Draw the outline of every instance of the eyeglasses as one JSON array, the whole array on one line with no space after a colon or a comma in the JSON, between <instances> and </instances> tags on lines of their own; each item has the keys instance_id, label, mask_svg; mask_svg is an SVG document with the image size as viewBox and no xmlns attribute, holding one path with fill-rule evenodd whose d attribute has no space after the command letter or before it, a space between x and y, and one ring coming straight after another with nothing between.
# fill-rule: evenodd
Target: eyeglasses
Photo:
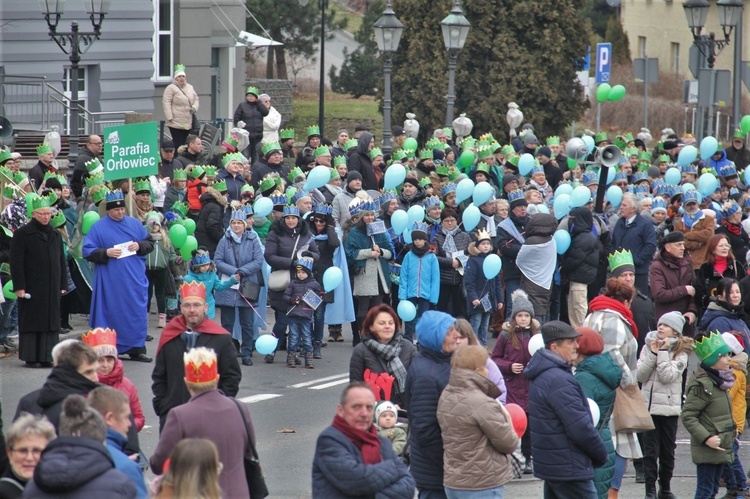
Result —
<instances>
[{"instance_id":1,"label":"eyeglasses","mask_svg":"<svg viewBox=\"0 0 750 499\"><path fill-rule=\"evenodd\" d=\"M11 451L17 454L26 456L27 455L31 455L36 458L39 458L44 449L34 447L36 448L12 448Z\"/></svg>"},{"instance_id":2,"label":"eyeglasses","mask_svg":"<svg viewBox=\"0 0 750 499\"><path fill-rule=\"evenodd\" d=\"M731 245L727 244L719 244L718 243L717 248L731 248Z\"/></svg>"}]
</instances>

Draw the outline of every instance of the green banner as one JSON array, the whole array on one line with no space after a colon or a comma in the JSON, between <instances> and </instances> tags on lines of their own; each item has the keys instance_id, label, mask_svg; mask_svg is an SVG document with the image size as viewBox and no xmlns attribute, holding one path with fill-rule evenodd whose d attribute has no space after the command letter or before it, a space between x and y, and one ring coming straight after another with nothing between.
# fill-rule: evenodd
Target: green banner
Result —
<instances>
[{"instance_id":1,"label":"green banner","mask_svg":"<svg viewBox=\"0 0 750 499\"><path fill-rule=\"evenodd\" d=\"M145 177L158 174L160 159L158 133L158 122L147 122L109 127L104 128L104 179L108 181L128 178Z\"/></svg>"}]
</instances>

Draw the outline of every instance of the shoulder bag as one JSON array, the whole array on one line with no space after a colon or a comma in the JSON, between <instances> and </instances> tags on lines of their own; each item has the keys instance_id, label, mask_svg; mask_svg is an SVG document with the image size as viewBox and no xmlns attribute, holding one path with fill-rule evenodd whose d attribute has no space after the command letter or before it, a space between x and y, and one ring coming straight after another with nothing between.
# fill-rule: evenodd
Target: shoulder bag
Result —
<instances>
[{"instance_id":1,"label":"shoulder bag","mask_svg":"<svg viewBox=\"0 0 750 499\"><path fill-rule=\"evenodd\" d=\"M260 296L260 292L263 285L264 284L262 270L258 270L258 282L253 282L246 278L243 278L240 283L239 290L240 295L244 297L249 302L257 302ZM235 258L235 263L239 269L240 263L237 249L238 245L232 241L231 243Z\"/></svg>"},{"instance_id":2,"label":"shoulder bag","mask_svg":"<svg viewBox=\"0 0 750 499\"><path fill-rule=\"evenodd\" d=\"M616 395L612 416L614 427L616 432L631 432L639 433L655 429L653 421L644 401L641 392L636 383L623 388L617 386Z\"/></svg>"},{"instance_id":3,"label":"shoulder bag","mask_svg":"<svg viewBox=\"0 0 750 499\"><path fill-rule=\"evenodd\" d=\"M252 454L249 458L247 454L244 459L244 467L249 491L250 495L250 499L263 499L269 496L269 492L264 478L256 448L252 440L249 425L244 413L241 409L240 404L235 398L230 398L238 407L243 421L248 438L248 441Z\"/></svg>"},{"instance_id":4,"label":"shoulder bag","mask_svg":"<svg viewBox=\"0 0 750 499\"><path fill-rule=\"evenodd\" d=\"M278 292L279 291L283 291L289 286L291 279L290 270L275 270L270 273L269 277L268 286L269 290ZM294 260L298 243L301 235L298 235L293 248L291 259Z\"/></svg>"},{"instance_id":5,"label":"shoulder bag","mask_svg":"<svg viewBox=\"0 0 750 499\"><path fill-rule=\"evenodd\" d=\"M187 99L191 107L191 118L192 116L191 130L200 130L200 123L197 117L197 111L193 107L193 105L189 98L182 88L181 89L178 85L174 85L184 94Z\"/></svg>"}]
</instances>

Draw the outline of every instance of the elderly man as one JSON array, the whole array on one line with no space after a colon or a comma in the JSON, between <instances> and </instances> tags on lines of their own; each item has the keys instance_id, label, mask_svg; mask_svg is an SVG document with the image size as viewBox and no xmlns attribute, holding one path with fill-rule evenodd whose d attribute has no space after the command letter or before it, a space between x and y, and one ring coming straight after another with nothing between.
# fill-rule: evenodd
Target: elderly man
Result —
<instances>
[{"instance_id":1,"label":"elderly man","mask_svg":"<svg viewBox=\"0 0 750 499\"><path fill-rule=\"evenodd\" d=\"M164 178L173 179L175 169L182 169L183 167L182 163L175 158L175 143L170 139L166 139L161 142L160 151L161 162L159 168L159 175Z\"/></svg>"},{"instance_id":2,"label":"elderly man","mask_svg":"<svg viewBox=\"0 0 750 499\"><path fill-rule=\"evenodd\" d=\"M51 192L49 194L31 200L29 207L32 211L32 220L15 231L10 246L10 263L13 292L18 296L19 318L19 358L29 366L38 367L51 367L53 359L51 353L52 349L58 341L61 324L60 308L61 296L67 289L67 267L61 235L51 227L52 207L58 198Z\"/></svg>"},{"instance_id":3,"label":"elderly man","mask_svg":"<svg viewBox=\"0 0 750 499\"><path fill-rule=\"evenodd\" d=\"M257 88L253 86L248 86L246 90L246 99L238 105L235 111L233 119L234 127L238 127L240 121L244 123L244 129L249 133L249 145L242 153L254 163L257 158L256 148L263 138L264 130L264 118L269 115L270 109L259 100L259 92Z\"/></svg>"},{"instance_id":4,"label":"elderly man","mask_svg":"<svg viewBox=\"0 0 750 499\"><path fill-rule=\"evenodd\" d=\"M569 498L594 499L598 496L593 481L594 469L605 464L608 458L608 452L591 418L588 403L582 388L574 378L571 371L572 362L577 358L577 338L582 335L567 324L559 321L551 321L543 324L541 332L545 347L538 349L522 372L530 381L529 396L529 423L534 461L534 476L544 481L544 498Z\"/></svg>"},{"instance_id":5,"label":"elderly man","mask_svg":"<svg viewBox=\"0 0 750 499\"><path fill-rule=\"evenodd\" d=\"M90 328L109 327L117 331L117 347L119 354L129 355L130 359L142 362L152 362L152 358L147 356L145 344L148 328L148 281L146 277L145 256L154 249L154 243L139 220L126 215L124 196L121 191L116 190L106 194L106 216L94 224L84 239L82 252L85 259L95 264L94 282L89 321Z\"/></svg>"},{"instance_id":6,"label":"elderly man","mask_svg":"<svg viewBox=\"0 0 750 499\"><path fill-rule=\"evenodd\" d=\"M32 189L35 193L39 190L43 183L44 175L47 173L55 173L56 171L54 164L55 157L49 144L40 144L36 149L39 160L28 172L29 181L32 183Z\"/></svg>"},{"instance_id":7,"label":"elderly man","mask_svg":"<svg viewBox=\"0 0 750 499\"><path fill-rule=\"evenodd\" d=\"M741 130L737 129L734 133L731 146L727 147L725 150L727 159L733 162L738 170L742 170L750 164L750 149L746 148L745 141L746 135Z\"/></svg>"},{"instance_id":8,"label":"elderly man","mask_svg":"<svg viewBox=\"0 0 750 499\"><path fill-rule=\"evenodd\" d=\"M684 246L690 257L694 270L698 269L706 262L707 256L707 248L709 240L713 237L716 223L715 217L706 214L699 206L697 197L698 193L694 191L687 191L682 196L682 205L684 213L673 220L673 230L684 233Z\"/></svg>"},{"instance_id":9,"label":"elderly man","mask_svg":"<svg viewBox=\"0 0 750 499\"><path fill-rule=\"evenodd\" d=\"M503 266L503 280L505 288L506 317L512 317L512 303L511 296L514 291L520 288L521 272L516 263L516 259L525 239L526 226L529 220L527 213L528 203L525 198L523 191L517 190L509 193L510 210L509 216L497 226L496 247L499 250Z\"/></svg>"},{"instance_id":10,"label":"elderly man","mask_svg":"<svg viewBox=\"0 0 750 499\"><path fill-rule=\"evenodd\" d=\"M332 425L325 429L318 437L313 464L313 498L330 499L356 497L382 497L412 499L414 495L415 483L406 466L395 453L389 440L379 436L373 424L375 403L375 397L369 385L364 382L352 382L344 389Z\"/></svg>"},{"instance_id":11,"label":"elderly man","mask_svg":"<svg viewBox=\"0 0 750 499\"><path fill-rule=\"evenodd\" d=\"M180 289L181 297L181 315L171 320L163 331L157 349L157 356L152 378L153 405L155 412L160 418L160 430L163 428L170 410L187 402L190 398L190 394L183 381L184 375L183 354L192 348L199 347L210 348L216 354L219 375L218 388L227 396L232 397L236 396L242 376L230 334L216 323L206 317L208 306L206 302L206 289L204 283L193 282L182 285Z\"/></svg>"},{"instance_id":12,"label":"elderly man","mask_svg":"<svg viewBox=\"0 0 750 499\"><path fill-rule=\"evenodd\" d=\"M646 293L649 288L648 281L649 271L656 248L656 236L653 224L648 220L640 215L640 204L636 196L631 193L627 193L623 195L620 207L620 217L615 224L612 233L612 250L627 250L632 253L635 267L635 283L637 288Z\"/></svg>"},{"instance_id":13,"label":"elderly man","mask_svg":"<svg viewBox=\"0 0 750 499\"><path fill-rule=\"evenodd\" d=\"M76 197L81 197L85 179L89 175L85 164L96 158L102 159L101 155L103 147L103 142L101 137L97 135L91 135L87 137L84 148L80 151L74 167L70 184L71 189Z\"/></svg>"},{"instance_id":14,"label":"elderly man","mask_svg":"<svg viewBox=\"0 0 750 499\"><path fill-rule=\"evenodd\" d=\"M164 470L164 464L177 444L185 438L203 438L211 440L217 447L220 461L223 465L219 477L219 482L223 497L231 498L248 497L249 493L244 467L244 457L251 454L251 448L255 447L255 435L247 406L227 397L219 390L220 377L216 352L210 348L196 347L183 354L181 373L184 377L184 384L191 398L184 404L170 411L159 440L158 446L149 460L155 474L161 474Z\"/></svg>"},{"instance_id":15,"label":"elderly man","mask_svg":"<svg viewBox=\"0 0 750 499\"><path fill-rule=\"evenodd\" d=\"M437 417L437 407L440 396L449 381L451 356L458 346L460 335L455 327L456 319L448 314L437 311L427 311L422 316L416 326L417 339L421 347L408 369L406 385L404 394L410 419L411 471L416 481L420 498L446 498L443 484L443 445L439 423Z\"/></svg>"}]
</instances>

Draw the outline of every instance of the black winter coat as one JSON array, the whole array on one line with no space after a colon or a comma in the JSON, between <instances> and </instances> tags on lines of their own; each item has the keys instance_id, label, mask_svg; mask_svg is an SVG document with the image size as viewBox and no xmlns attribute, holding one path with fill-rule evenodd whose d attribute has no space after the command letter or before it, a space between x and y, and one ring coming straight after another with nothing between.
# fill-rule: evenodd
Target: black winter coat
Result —
<instances>
[{"instance_id":1,"label":"black winter coat","mask_svg":"<svg viewBox=\"0 0 750 499\"><path fill-rule=\"evenodd\" d=\"M348 171L358 171L362 176L362 190L378 190L378 185L377 178L375 174L369 154L369 146L373 135L367 132L363 132L358 141L357 149L351 154L347 165Z\"/></svg>"},{"instance_id":2,"label":"black winter coat","mask_svg":"<svg viewBox=\"0 0 750 499\"><path fill-rule=\"evenodd\" d=\"M252 175L250 183L250 186L256 189L265 176L271 173L278 173L280 177L286 181L291 168L283 162L278 165L273 165L262 159L253 164L251 170Z\"/></svg>"},{"instance_id":3,"label":"black winter coat","mask_svg":"<svg viewBox=\"0 0 750 499\"><path fill-rule=\"evenodd\" d=\"M341 243L334 225L328 225L325 230L326 239L316 239L316 244L320 253L320 257L314 266L314 278L320 283L322 283L323 275L327 269L333 266L333 257L335 249L340 247ZM315 234L314 223L311 218L308 218L312 234Z\"/></svg>"},{"instance_id":4,"label":"black winter coat","mask_svg":"<svg viewBox=\"0 0 750 499\"><path fill-rule=\"evenodd\" d=\"M508 232L503 228L501 223L497 229L497 248L500 254L502 262L503 278L504 280L521 278L521 273L516 264L516 260L518 253L521 249L522 243L516 239ZM528 221L528 216L520 219L510 212L509 217L510 221L514 224L519 233L523 236L526 229L526 224Z\"/></svg>"},{"instance_id":5,"label":"black winter coat","mask_svg":"<svg viewBox=\"0 0 750 499\"><path fill-rule=\"evenodd\" d=\"M701 312L705 311L708 306L710 300L715 294L716 287L722 278L731 278L739 281L743 279L746 275L745 267L736 260L728 259L727 267L723 274L719 274L710 263L703 263L696 272L694 284L695 288L695 294L694 299L698 307ZM743 301L750 301L745 299L743 294Z\"/></svg>"},{"instance_id":6,"label":"black winter coat","mask_svg":"<svg viewBox=\"0 0 750 499\"><path fill-rule=\"evenodd\" d=\"M317 264L320 257L319 250L308 225L301 218L296 229L292 230L287 227L283 218L273 222L267 235L264 256L272 271L277 270L288 270L290 274L290 281L295 278L295 264L301 254L300 250L307 245L307 251ZM281 310L287 310L287 303L283 300L284 291L268 291L268 301L272 306ZM295 243L299 234L299 240L293 255Z\"/></svg>"},{"instance_id":7,"label":"black winter coat","mask_svg":"<svg viewBox=\"0 0 750 499\"><path fill-rule=\"evenodd\" d=\"M599 240L592 232L593 222L593 215L586 207L572 209L569 221L569 230L572 240L569 248L564 255L561 271L562 277L577 283L589 284L595 281L598 269L601 247Z\"/></svg>"},{"instance_id":8,"label":"black winter coat","mask_svg":"<svg viewBox=\"0 0 750 499\"><path fill-rule=\"evenodd\" d=\"M306 319L312 319L315 310L302 301L302 297L310 290L320 296L322 293L322 288L318 282L313 278L309 276L304 281L300 281L296 277L291 280L290 284L284 292L283 298L287 305L288 316Z\"/></svg>"},{"instance_id":9,"label":"black winter coat","mask_svg":"<svg viewBox=\"0 0 750 499\"><path fill-rule=\"evenodd\" d=\"M97 156L88 149L88 147L84 147L79 150L79 155L75 163L70 183L70 188L76 197L80 197L82 193L85 180L88 176L88 171L85 164L97 157Z\"/></svg>"},{"instance_id":10,"label":"black winter coat","mask_svg":"<svg viewBox=\"0 0 750 499\"><path fill-rule=\"evenodd\" d=\"M452 285L462 284L463 280L463 276L452 266L453 260L444 250L444 245L446 236L441 229L435 236L436 252L440 270L440 278L441 284ZM453 237L457 250L466 252L471 241L471 236L467 233L463 231L458 231Z\"/></svg>"},{"instance_id":11,"label":"black winter coat","mask_svg":"<svg viewBox=\"0 0 750 499\"><path fill-rule=\"evenodd\" d=\"M368 369L373 373L377 374L388 372L387 367L387 361L371 349L362 341L353 349L349 365L350 382L357 381L364 381L364 372ZM412 342L403 339L402 335L398 333L398 340L395 335L390 344L394 344L394 340L399 342L401 346L401 350L398 356L407 372L412 361L417 354L417 349ZM404 398L402 394L405 387L399 387L395 380L391 396L391 402L404 408ZM366 335L363 340L367 338Z\"/></svg>"},{"instance_id":12,"label":"black winter coat","mask_svg":"<svg viewBox=\"0 0 750 499\"><path fill-rule=\"evenodd\" d=\"M199 246L204 246L208 251L212 258L216 250L218 244L225 232L224 221L224 213L226 209L227 202L221 194L210 186L200 197L202 208L196 223L195 236Z\"/></svg>"},{"instance_id":13,"label":"black winter coat","mask_svg":"<svg viewBox=\"0 0 750 499\"><path fill-rule=\"evenodd\" d=\"M268 115L270 110L258 100L250 104L246 99L239 104L234 113L233 121L235 128L240 120L245 122L245 130L247 130L251 139L258 139L262 137L263 133L263 118Z\"/></svg>"},{"instance_id":14,"label":"black winter coat","mask_svg":"<svg viewBox=\"0 0 750 499\"><path fill-rule=\"evenodd\" d=\"M732 253L737 261L746 267L746 255L750 247L750 238L742 225L739 225L740 234L736 235L727 229L728 222L724 221L715 229L715 234L722 234L728 237L731 247Z\"/></svg>"}]
</instances>

